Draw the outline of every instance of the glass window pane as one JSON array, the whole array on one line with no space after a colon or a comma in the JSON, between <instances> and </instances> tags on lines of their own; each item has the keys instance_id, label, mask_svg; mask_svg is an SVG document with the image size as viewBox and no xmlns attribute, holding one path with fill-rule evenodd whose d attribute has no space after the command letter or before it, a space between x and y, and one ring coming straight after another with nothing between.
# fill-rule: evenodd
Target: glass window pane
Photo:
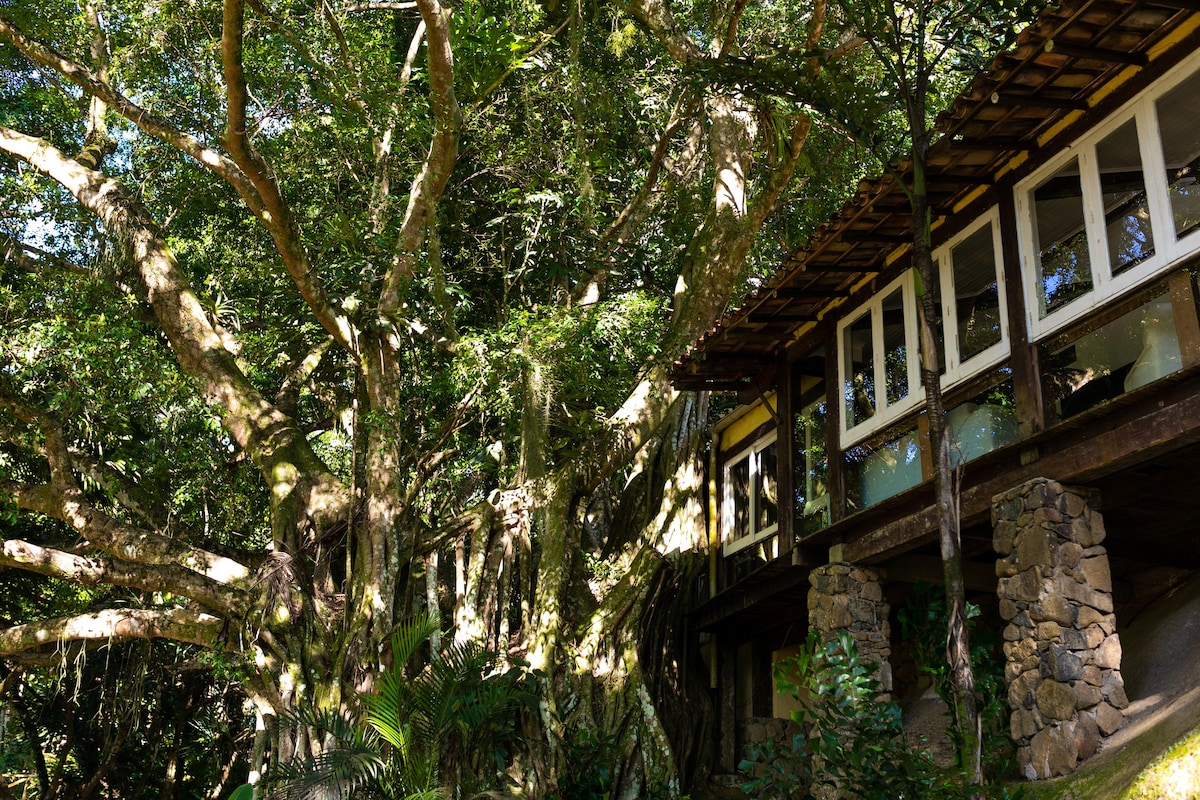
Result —
<instances>
[{"instance_id":1,"label":"glass window pane","mask_svg":"<svg viewBox=\"0 0 1200 800\"><path fill-rule=\"evenodd\" d=\"M1106 235L1111 272L1116 275L1154 255L1154 245L1135 120L1131 119L1096 145L1103 199Z\"/></svg>"},{"instance_id":2,"label":"glass window pane","mask_svg":"<svg viewBox=\"0 0 1200 800\"><path fill-rule=\"evenodd\" d=\"M1200 160L1200 98L1200 71L1188 78L1157 101L1157 109L1176 236L1180 238L1200 227Z\"/></svg>"},{"instance_id":3,"label":"glass window pane","mask_svg":"<svg viewBox=\"0 0 1200 800\"><path fill-rule=\"evenodd\" d=\"M1011 381L1006 381L955 407L946 414L946 430L951 440L951 457L953 467L1018 441L1015 395Z\"/></svg>"},{"instance_id":4,"label":"glass window pane","mask_svg":"<svg viewBox=\"0 0 1200 800\"><path fill-rule=\"evenodd\" d=\"M992 226L988 224L951 249L955 312L957 320L957 342L960 364L1001 341L1000 303Z\"/></svg>"},{"instance_id":5,"label":"glass window pane","mask_svg":"<svg viewBox=\"0 0 1200 800\"><path fill-rule=\"evenodd\" d=\"M1043 318L1091 290L1093 283L1084 218L1081 186L1077 160L1073 160L1033 191L1035 250L1038 254L1036 282L1039 292L1039 315Z\"/></svg>"},{"instance_id":6,"label":"glass window pane","mask_svg":"<svg viewBox=\"0 0 1200 800\"><path fill-rule=\"evenodd\" d=\"M848 428L858 425L873 416L875 407L874 369L872 347L871 313L864 315L843 330L843 357L845 381L844 390L845 415Z\"/></svg>"},{"instance_id":7,"label":"glass window pane","mask_svg":"<svg viewBox=\"0 0 1200 800\"><path fill-rule=\"evenodd\" d=\"M756 507L757 511L757 524L754 532L761 532L775 525L778 521L778 457L777 442L772 442L758 453L758 466L757 483L758 491Z\"/></svg>"},{"instance_id":8,"label":"glass window pane","mask_svg":"<svg viewBox=\"0 0 1200 800\"><path fill-rule=\"evenodd\" d=\"M826 406L823 400L811 404L795 415L793 428L796 439L795 456L793 460L793 479L795 495L795 518L797 522L797 532L802 535L820 530L829 524L828 466L826 446Z\"/></svg>"},{"instance_id":9,"label":"glass window pane","mask_svg":"<svg viewBox=\"0 0 1200 800\"><path fill-rule=\"evenodd\" d=\"M729 482L728 495L732 508L728 510L729 527L727 541L736 541L750 534L750 512L749 503L750 463L748 455L730 466L727 472L727 478Z\"/></svg>"},{"instance_id":10,"label":"glass window pane","mask_svg":"<svg viewBox=\"0 0 1200 800\"><path fill-rule=\"evenodd\" d=\"M883 341L886 394L886 404L892 405L907 397L909 393L909 372L905 314L902 290L898 288L883 300L882 307Z\"/></svg>"},{"instance_id":11,"label":"glass window pane","mask_svg":"<svg viewBox=\"0 0 1200 800\"><path fill-rule=\"evenodd\" d=\"M847 470L847 500L852 508L866 508L921 483L922 473L918 432L914 430L876 447L856 446L845 451Z\"/></svg>"},{"instance_id":12,"label":"glass window pane","mask_svg":"<svg viewBox=\"0 0 1200 800\"><path fill-rule=\"evenodd\" d=\"M1060 418L1066 418L1141 387L1180 369L1182 363L1170 296L1165 294L1052 353L1044 353L1042 360L1044 394L1054 404Z\"/></svg>"}]
</instances>

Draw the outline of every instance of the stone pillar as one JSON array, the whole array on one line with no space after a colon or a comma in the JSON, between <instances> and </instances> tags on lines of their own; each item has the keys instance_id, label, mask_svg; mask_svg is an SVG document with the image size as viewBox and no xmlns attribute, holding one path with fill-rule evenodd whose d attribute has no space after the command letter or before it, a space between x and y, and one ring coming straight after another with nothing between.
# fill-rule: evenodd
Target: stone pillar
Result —
<instances>
[{"instance_id":1,"label":"stone pillar","mask_svg":"<svg viewBox=\"0 0 1200 800\"><path fill-rule=\"evenodd\" d=\"M837 630L847 629L856 641L860 657L874 662L879 665L878 679L884 691L891 692L889 604L884 600L878 571L872 568L839 562L832 562L813 569L809 576L811 588L808 594L809 624L811 629L818 631L823 642L832 641Z\"/></svg>"},{"instance_id":2,"label":"stone pillar","mask_svg":"<svg viewBox=\"0 0 1200 800\"><path fill-rule=\"evenodd\" d=\"M1086 493L1040 477L993 498L993 544L1000 557L997 563L999 611L1008 624L1004 631L1005 674L1011 711L1011 733L1018 746L1018 764L1029 781L1067 774L1096 752L1102 740L1121 726L1127 701L1120 672L1121 646L1116 631L1109 560L1102 542L1106 534L1101 514L1090 507Z\"/></svg>"}]
</instances>

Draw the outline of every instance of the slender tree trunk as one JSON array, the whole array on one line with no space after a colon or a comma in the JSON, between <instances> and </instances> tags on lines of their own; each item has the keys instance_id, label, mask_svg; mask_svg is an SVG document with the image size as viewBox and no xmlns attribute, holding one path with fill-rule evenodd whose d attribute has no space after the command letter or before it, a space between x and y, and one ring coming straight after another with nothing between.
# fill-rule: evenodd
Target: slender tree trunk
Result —
<instances>
[{"instance_id":1,"label":"slender tree trunk","mask_svg":"<svg viewBox=\"0 0 1200 800\"><path fill-rule=\"evenodd\" d=\"M935 500L939 508L939 538L948 615L946 656L954 698L953 719L961 737L960 763L970 784L982 784L981 745L981 724L977 706L966 611L965 586L963 578L959 506L951 459L951 443L946 430L940 379L940 358L935 325L939 317L938 278L932 258L926 174L929 133L925 121L924 90L923 86L910 100L910 121L913 145L913 184L911 197L913 220L913 263L920 278L919 315L921 378L925 392L930 445L935 467Z\"/></svg>"}]
</instances>

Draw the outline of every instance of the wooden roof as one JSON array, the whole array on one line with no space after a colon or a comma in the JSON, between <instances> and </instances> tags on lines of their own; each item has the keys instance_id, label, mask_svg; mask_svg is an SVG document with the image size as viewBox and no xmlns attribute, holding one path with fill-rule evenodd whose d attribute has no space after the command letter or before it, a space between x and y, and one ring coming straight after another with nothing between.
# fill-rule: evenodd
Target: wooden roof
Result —
<instances>
[{"instance_id":1,"label":"wooden roof","mask_svg":"<svg viewBox=\"0 0 1200 800\"><path fill-rule=\"evenodd\" d=\"M1153 47L1200 13L1200 0L1069 0L1044 11L1019 37L1014 49L997 57L936 121L940 137L929 151L929 194L935 220L966 201L970 193L993 184L998 173L1022 153L1034 153L1055 135L1075 135L1078 117L1088 118L1127 98L1119 91L1109 92L1129 67L1148 67ZM771 365L804 325L813 322L866 278L883 270L889 254L912 239L911 217L906 193L893 177L887 176L861 182L851 199L738 308L728 313L673 365L672 380L679 389L725 391L743 390L762 369ZM1197 47L1195 32L1178 51ZM1161 57L1153 62L1156 67L1169 60Z\"/></svg>"}]
</instances>

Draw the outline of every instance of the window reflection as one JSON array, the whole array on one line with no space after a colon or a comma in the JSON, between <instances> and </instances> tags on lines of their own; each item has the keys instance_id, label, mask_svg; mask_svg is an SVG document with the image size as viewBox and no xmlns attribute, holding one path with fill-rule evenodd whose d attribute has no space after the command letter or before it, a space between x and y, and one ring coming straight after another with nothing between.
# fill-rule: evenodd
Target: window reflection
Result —
<instances>
[{"instance_id":1,"label":"window reflection","mask_svg":"<svg viewBox=\"0 0 1200 800\"><path fill-rule=\"evenodd\" d=\"M1115 275L1151 257L1155 252L1135 120L1131 119L1097 144L1096 150L1101 182L1109 260L1111 273Z\"/></svg>"},{"instance_id":2,"label":"window reflection","mask_svg":"<svg viewBox=\"0 0 1200 800\"><path fill-rule=\"evenodd\" d=\"M844 373L847 377L844 390L845 413L849 428L858 425L873 416L875 405L874 371L871 314L867 313L843 330L843 343Z\"/></svg>"},{"instance_id":3,"label":"window reflection","mask_svg":"<svg viewBox=\"0 0 1200 800\"><path fill-rule=\"evenodd\" d=\"M950 250L954 292L954 303L957 326L958 357L961 364L1001 341L1002 335L1000 312L1000 301L992 226L988 224L969 236Z\"/></svg>"},{"instance_id":4,"label":"window reflection","mask_svg":"<svg viewBox=\"0 0 1200 800\"><path fill-rule=\"evenodd\" d=\"M906 398L909 393L909 366L907 354L907 329L902 288L898 287L882 302L883 343L886 390L886 401L888 405L893 405Z\"/></svg>"},{"instance_id":5,"label":"window reflection","mask_svg":"<svg viewBox=\"0 0 1200 800\"><path fill-rule=\"evenodd\" d=\"M1081 186L1077 158L1069 163L1033 191L1035 251L1038 255L1039 312L1042 319L1090 290L1093 282L1084 217Z\"/></svg>"},{"instance_id":6,"label":"window reflection","mask_svg":"<svg viewBox=\"0 0 1200 800\"><path fill-rule=\"evenodd\" d=\"M794 362L792 369L793 407L800 410L793 412L793 479L795 532L801 536L820 530L830 524L830 506L826 441L827 410L824 348L818 348L807 357Z\"/></svg>"},{"instance_id":7,"label":"window reflection","mask_svg":"<svg viewBox=\"0 0 1200 800\"><path fill-rule=\"evenodd\" d=\"M918 433L915 429L875 447L859 446L848 449L845 453L847 469L847 500L850 507L864 509L922 483L922 472Z\"/></svg>"},{"instance_id":8,"label":"window reflection","mask_svg":"<svg viewBox=\"0 0 1200 800\"><path fill-rule=\"evenodd\" d=\"M1181 238L1200 227L1200 123L1200 71L1189 77L1157 101L1157 113L1166 166L1166 176L1176 237Z\"/></svg>"},{"instance_id":9,"label":"window reflection","mask_svg":"<svg viewBox=\"0 0 1200 800\"><path fill-rule=\"evenodd\" d=\"M1145 385L1180 369L1181 361L1172 305L1168 294L1164 294L1100 328L1043 357L1043 377L1044 393L1061 418L1066 418Z\"/></svg>"}]
</instances>

